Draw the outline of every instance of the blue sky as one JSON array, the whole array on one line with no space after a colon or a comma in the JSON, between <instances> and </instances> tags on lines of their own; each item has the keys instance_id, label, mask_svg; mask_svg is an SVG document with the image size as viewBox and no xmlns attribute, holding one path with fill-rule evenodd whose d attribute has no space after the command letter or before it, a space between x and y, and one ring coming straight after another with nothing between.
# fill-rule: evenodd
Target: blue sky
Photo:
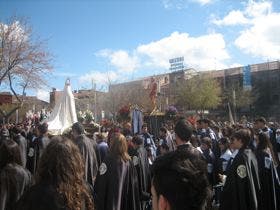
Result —
<instances>
[{"instance_id":1,"label":"blue sky","mask_svg":"<svg viewBox=\"0 0 280 210\"><path fill-rule=\"evenodd\" d=\"M0 21L5 22L11 16L27 17L34 31L35 35L48 40L49 51L54 55L54 71L48 85L62 90L66 77L71 77L72 89L91 88L92 81L97 84L97 88L105 90L109 82L121 82L155 74L168 72L170 58L185 56L185 66L202 70L212 70L263 62L269 60L280 60L280 1L254 0L145 0L23 0L0 0ZM40 97L44 97L49 89L37 91Z\"/></svg>"}]
</instances>

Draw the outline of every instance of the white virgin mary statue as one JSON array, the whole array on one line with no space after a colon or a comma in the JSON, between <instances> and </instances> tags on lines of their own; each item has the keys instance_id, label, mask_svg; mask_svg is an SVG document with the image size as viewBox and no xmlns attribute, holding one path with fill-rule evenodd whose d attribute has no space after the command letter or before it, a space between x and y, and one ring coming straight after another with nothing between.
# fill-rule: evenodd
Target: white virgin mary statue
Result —
<instances>
[{"instance_id":1,"label":"white virgin mary statue","mask_svg":"<svg viewBox=\"0 0 280 210\"><path fill-rule=\"evenodd\" d=\"M73 124L73 123L77 122L77 118L75 104L73 93L72 94L70 83L70 79L66 79L65 86L63 91L62 94L59 99L56 103L54 109L46 121L48 124L48 129L50 134L55 135L60 135L64 133L66 131L70 129Z\"/></svg>"}]
</instances>

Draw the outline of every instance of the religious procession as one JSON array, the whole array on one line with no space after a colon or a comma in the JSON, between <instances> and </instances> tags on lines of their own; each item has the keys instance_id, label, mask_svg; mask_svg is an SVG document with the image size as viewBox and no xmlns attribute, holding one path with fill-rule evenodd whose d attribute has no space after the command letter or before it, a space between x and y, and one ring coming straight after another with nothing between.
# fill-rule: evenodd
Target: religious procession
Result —
<instances>
[{"instance_id":1,"label":"religious procession","mask_svg":"<svg viewBox=\"0 0 280 210\"><path fill-rule=\"evenodd\" d=\"M151 103L154 108L146 122L140 108L135 106L128 110L120 112L125 119L131 119L120 124L116 122L109 125L97 126L97 131L87 132L83 124L77 121L77 116L74 97L71 88L69 79L67 78L63 92L53 111L47 118L35 119L16 124L8 123L1 125L0 157L0 184L0 204L1 210L12 210L16 209L27 210L73 209L122 210L181 209L204 210L209 209L234 210L241 209L256 210L260 209L273 210L279 209L280 195L279 167L280 153L280 127L276 124L269 124L263 116L252 122L229 124L211 121L210 119L193 117L185 118L180 116L170 121L163 121L160 125L157 114L156 91L156 85L151 85L150 96ZM176 113L173 107L171 114L174 118Z\"/></svg>"}]
</instances>

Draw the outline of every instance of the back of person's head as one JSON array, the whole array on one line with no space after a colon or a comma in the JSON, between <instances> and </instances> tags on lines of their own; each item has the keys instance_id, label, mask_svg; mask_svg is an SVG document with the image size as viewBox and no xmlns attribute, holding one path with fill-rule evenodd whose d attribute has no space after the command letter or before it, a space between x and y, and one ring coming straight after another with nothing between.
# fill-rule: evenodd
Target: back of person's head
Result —
<instances>
[{"instance_id":1,"label":"back of person's head","mask_svg":"<svg viewBox=\"0 0 280 210\"><path fill-rule=\"evenodd\" d=\"M202 122L208 125L209 127L211 123L212 122L208 119L206 118L202 118L204 119L201 119L201 123Z\"/></svg>"},{"instance_id":2,"label":"back of person's head","mask_svg":"<svg viewBox=\"0 0 280 210\"><path fill-rule=\"evenodd\" d=\"M14 134L15 133L16 134L20 134L22 131L21 127L19 126L14 126L12 130Z\"/></svg>"},{"instance_id":3,"label":"back of person's head","mask_svg":"<svg viewBox=\"0 0 280 210\"><path fill-rule=\"evenodd\" d=\"M189 141L192 134L192 128L186 123L185 119L180 119L176 124L174 129L175 133L181 140L186 142Z\"/></svg>"},{"instance_id":4,"label":"back of person's head","mask_svg":"<svg viewBox=\"0 0 280 210\"><path fill-rule=\"evenodd\" d=\"M228 137L222 137L219 141L218 143L221 145L222 145L226 148L224 149L228 149L230 144L230 141Z\"/></svg>"},{"instance_id":5,"label":"back of person's head","mask_svg":"<svg viewBox=\"0 0 280 210\"><path fill-rule=\"evenodd\" d=\"M206 163L200 158L198 154L190 150L188 151L179 151L171 152L157 158L153 164L152 169L152 173L153 177L152 182L152 186L153 202L160 202L161 196L163 196L167 201L169 205L171 210L179 209L190 210L201 210L206 204L210 193L209 189L209 185L207 177Z\"/></svg>"},{"instance_id":6,"label":"back of person's head","mask_svg":"<svg viewBox=\"0 0 280 210\"><path fill-rule=\"evenodd\" d=\"M11 140L7 140L3 142L2 143L0 147L0 170L6 166L8 164L15 164L22 165L22 163L20 155L20 149L18 145L15 141Z\"/></svg>"},{"instance_id":7,"label":"back of person's head","mask_svg":"<svg viewBox=\"0 0 280 210\"><path fill-rule=\"evenodd\" d=\"M38 126L38 130L40 134L46 134L48 131L48 124L46 123L42 123L44 124L39 124Z\"/></svg>"},{"instance_id":8,"label":"back of person's head","mask_svg":"<svg viewBox=\"0 0 280 210\"><path fill-rule=\"evenodd\" d=\"M123 135L119 133L114 133L112 137L110 143L110 150L111 154L122 159L122 160L126 161L130 160L130 158L127 151L128 151L128 147L127 144L126 139Z\"/></svg>"},{"instance_id":9,"label":"back of person's head","mask_svg":"<svg viewBox=\"0 0 280 210\"><path fill-rule=\"evenodd\" d=\"M83 125L79 122L77 122L73 124L72 127L72 131L77 133L79 135L84 134L84 129Z\"/></svg>"},{"instance_id":10,"label":"back of person's head","mask_svg":"<svg viewBox=\"0 0 280 210\"><path fill-rule=\"evenodd\" d=\"M242 144L243 144L242 148L244 149L247 148L250 142L251 138L251 134L250 130L246 129L242 129L238 130L233 134L231 138L233 139L235 138L239 140L241 140Z\"/></svg>"},{"instance_id":11,"label":"back of person's head","mask_svg":"<svg viewBox=\"0 0 280 210\"><path fill-rule=\"evenodd\" d=\"M143 138L139 137L141 136L136 135L134 137L133 135L132 142L133 144L138 145L138 146L143 145Z\"/></svg>"},{"instance_id":12,"label":"back of person's head","mask_svg":"<svg viewBox=\"0 0 280 210\"><path fill-rule=\"evenodd\" d=\"M209 148L213 147L212 146L212 140L208 137L203 137L201 140L201 144L204 144Z\"/></svg>"},{"instance_id":13,"label":"back of person's head","mask_svg":"<svg viewBox=\"0 0 280 210\"><path fill-rule=\"evenodd\" d=\"M269 138L267 134L262 132L261 132L257 134L258 142L257 146L257 150L262 150L266 149L269 145Z\"/></svg>"},{"instance_id":14,"label":"back of person's head","mask_svg":"<svg viewBox=\"0 0 280 210\"><path fill-rule=\"evenodd\" d=\"M54 137L50 142L44 151L41 158L39 163L38 172L36 175L36 182L48 184L54 186L58 191L58 193L63 195L66 199L67 207L72 210L78 209L82 209L82 200L85 199L85 203L88 209L93 207L91 196L88 190L84 181L84 167L82 158L79 150L77 146L70 140L66 138L62 137Z\"/></svg>"},{"instance_id":15,"label":"back of person's head","mask_svg":"<svg viewBox=\"0 0 280 210\"><path fill-rule=\"evenodd\" d=\"M266 119L263 117L259 117L261 118L258 118L254 121L257 123L258 122L262 122L260 123L266 124Z\"/></svg>"},{"instance_id":16,"label":"back of person's head","mask_svg":"<svg viewBox=\"0 0 280 210\"><path fill-rule=\"evenodd\" d=\"M162 132L165 134L167 133L167 129L165 127L161 127L160 130Z\"/></svg>"}]
</instances>

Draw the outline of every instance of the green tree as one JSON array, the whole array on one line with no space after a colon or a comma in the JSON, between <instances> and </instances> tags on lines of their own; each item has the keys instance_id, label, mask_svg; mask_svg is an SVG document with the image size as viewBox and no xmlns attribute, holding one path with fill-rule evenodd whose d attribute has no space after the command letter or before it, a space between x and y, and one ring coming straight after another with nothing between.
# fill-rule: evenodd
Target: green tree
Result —
<instances>
[{"instance_id":1,"label":"green tree","mask_svg":"<svg viewBox=\"0 0 280 210\"><path fill-rule=\"evenodd\" d=\"M235 104L236 106L236 108L241 108L248 107L252 104L253 104L256 98L256 91L251 90L247 89L247 90L242 87L238 85L232 85L224 90L223 96L226 103L229 103L233 105ZM234 95L235 93L235 97L234 99Z\"/></svg>"},{"instance_id":2,"label":"green tree","mask_svg":"<svg viewBox=\"0 0 280 210\"><path fill-rule=\"evenodd\" d=\"M178 82L176 91L177 93L177 103L181 106L188 110L194 110L199 111L202 113L207 109L212 109L217 107L221 102L221 90L219 82L215 79L208 77L200 75L197 75L189 79Z\"/></svg>"}]
</instances>

